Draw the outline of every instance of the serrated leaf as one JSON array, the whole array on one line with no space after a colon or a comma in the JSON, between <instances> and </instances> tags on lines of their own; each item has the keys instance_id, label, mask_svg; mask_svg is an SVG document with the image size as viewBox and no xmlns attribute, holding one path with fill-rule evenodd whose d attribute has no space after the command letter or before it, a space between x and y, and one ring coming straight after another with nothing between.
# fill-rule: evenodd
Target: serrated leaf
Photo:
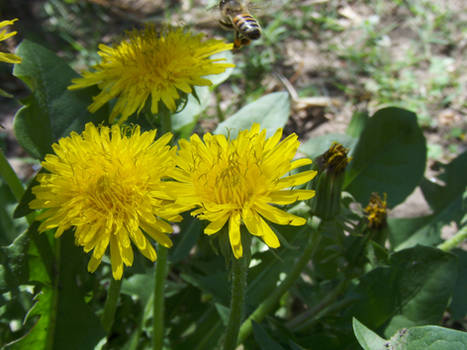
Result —
<instances>
[{"instance_id":1,"label":"serrated leaf","mask_svg":"<svg viewBox=\"0 0 467 350\"><path fill-rule=\"evenodd\" d=\"M288 120L290 112L290 104L289 95L285 92L276 92L264 96L253 102L245 106L236 113L222 123L220 123L214 132L214 134L223 134L232 138L236 137L239 131L248 129L255 123L259 123L261 127L267 130L267 137L272 136L278 128L284 127Z\"/></svg>"},{"instance_id":2,"label":"serrated leaf","mask_svg":"<svg viewBox=\"0 0 467 350\"><path fill-rule=\"evenodd\" d=\"M59 350L63 349L78 350L93 349L99 341L105 334L96 315L92 312L90 308L84 301L84 292L81 285L77 284L78 279L82 281L88 278L81 248L75 246L71 232L66 232L57 243L56 253L58 265L55 265L55 272L52 283L43 283L41 292L37 297L37 302L27 317L38 316L39 318L36 324L29 333L14 343L9 344L8 349L21 350Z\"/></svg>"},{"instance_id":3,"label":"serrated leaf","mask_svg":"<svg viewBox=\"0 0 467 350\"><path fill-rule=\"evenodd\" d=\"M389 107L377 111L368 121L363 131L352 155L353 159L349 164L346 173L344 188L353 195L360 203L367 204L372 192L387 193L388 207L393 207L403 201L415 188L422 178L425 169L426 157L426 146L423 134L417 123L416 114L399 108Z\"/></svg>"},{"instance_id":4,"label":"serrated leaf","mask_svg":"<svg viewBox=\"0 0 467 350\"><path fill-rule=\"evenodd\" d=\"M13 243L6 247L0 247L0 259L1 263L0 268L0 292L2 293L8 290L12 291L28 280L28 259L27 254L30 242L30 237L26 231L14 239Z\"/></svg>"},{"instance_id":5,"label":"serrated leaf","mask_svg":"<svg viewBox=\"0 0 467 350\"><path fill-rule=\"evenodd\" d=\"M13 74L24 82L31 91L31 95L22 101L25 106L20 109L15 116L14 129L18 142L34 157L41 158L47 153L51 151L50 145L61 137L68 135L73 130L82 131L86 122L92 121L96 124L107 118L106 108L102 108L99 112L91 116L86 108L92 101L92 96L98 94L95 88L76 91L67 91L67 86L71 84L71 79L79 76L63 60L47 49L40 45L24 39L17 49L17 54L23 58L22 63L15 66Z\"/></svg>"}]
</instances>

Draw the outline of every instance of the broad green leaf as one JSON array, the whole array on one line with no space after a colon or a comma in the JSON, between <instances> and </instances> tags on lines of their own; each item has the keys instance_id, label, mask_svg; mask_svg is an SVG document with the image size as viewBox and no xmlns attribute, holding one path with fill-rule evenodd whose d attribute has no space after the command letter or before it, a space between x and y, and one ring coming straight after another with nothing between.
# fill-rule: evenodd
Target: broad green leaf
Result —
<instances>
[{"instance_id":1,"label":"broad green leaf","mask_svg":"<svg viewBox=\"0 0 467 350\"><path fill-rule=\"evenodd\" d=\"M261 325L253 321L252 320L253 333L256 341L260 348L260 349L265 350L284 350L284 348L271 337Z\"/></svg>"},{"instance_id":2,"label":"broad green leaf","mask_svg":"<svg viewBox=\"0 0 467 350\"><path fill-rule=\"evenodd\" d=\"M354 333L359 343L364 350L387 350L386 346L385 348L386 341L375 333L366 327L355 318L352 318L352 324Z\"/></svg>"},{"instance_id":3,"label":"broad green leaf","mask_svg":"<svg viewBox=\"0 0 467 350\"><path fill-rule=\"evenodd\" d=\"M267 129L267 135L272 136L278 128L281 128L285 126L288 120L290 112L290 104L289 95L285 92L276 92L264 96L253 102L245 106L236 113L222 123L220 123L214 132L216 134L223 134L235 138L240 130L248 129L255 123L259 123L263 129Z\"/></svg>"},{"instance_id":4,"label":"broad green leaf","mask_svg":"<svg viewBox=\"0 0 467 350\"><path fill-rule=\"evenodd\" d=\"M358 286L348 294L358 298L345 312L346 315L357 318L373 329L377 329L385 325L385 334L391 335L398 329L406 327L439 322L445 310L452 293L457 276L457 260L455 256L430 247L418 246L391 254L389 261L389 266L376 268L362 277Z\"/></svg>"},{"instance_id":5,"label":"broad green leaf","mask_svg":"<svg viewBox=\"0 0 467 350\"><path fill-rule=\"evenodd\" d=\"M403 201L415 188L422 178L424 172L426 160L426 146L423 134L417 123L416 115L406 110L392 107L379 110L368 121L363 131L352 155L353 159L348 165L344 187L349 192L361 203L366 205L372 192L387 193L388 206L393 207Z\"/></svg>"},{"instance_id":6,"label":"broad green leaf","mask_svg":"<svg viewBox=\"0 0 467 350\"><path fill-rule=\"evenodd\" d=\"M85 265L82 249L74 245L72 232L66 232L56 243L56 268L53 282L43 284L41 292L38 296L37 301L27 318L38 315L39 319L36 324L27 335L10 345L9 349L20 350L36 349L41 350L58 350L65 349L78 350L93 349L99 341L105 334L98 319L84 300L85 293L82 289L82 285L77 283L78 279L82 281L89 277Z\"/></svg>"},{"instance_id":7,"label":"broad green leaf","mask_svg":"<svg viewBox=\"0 0 467 350\"><path fill-rule=\"evenodd\" d=\"M357 138L360 136L366 125L369 118L367 111L358 111L353 114L350 122L347 128L346 133L352 137Z\"/></svg>"},{"instance_id":8,"label":"broad green leaf","mask_svg":"<svg viewBox=\"0 0 467 350\"><path fill-rule=\"evenodd\" d=\"M396 251L412 247L418 244L430 246L435 246L441 242L441 229L444 224L440 219L438 215L430 215L426 216L413 218L388 218L389 235L389 239L392 249Z\"/></svg>"},{"instance_id":9,"label":"broad green leaf","mask_svg":"<svg viewBox=\"0 0 467 350\"><path fill-rule=\"evenodd\" d=\"M460 176L460 174L467 174L467 151L460 155L449 164L441 166L443 172L438 176L439 180L445 185L438 184L427 179L424 179L421 184L421 188L426 199L431 208L437 213L447 211L447 220L443 220L446 224L453 220L459 222L465 211L462 207L462 197L467 185L467 176Z\"/></svg>"},{"instance_id":10,"label":"broad green leaf","mask_svg":"<svg viewBox=\"0 0 467 350\"><path fill-rule=\"evenodd\" d=\"M459 265L459 273L455 284L451 303L449 307L451 313L451 317L455 320L463 320L467 314L467 297L466 299L467 291L467 252L462 249L455 249L451 252L456 255L458 259Z\"/></svg>"},{"instance_id":11,"label":"broad green leaf","mask_svg":"<svg viewBox=\"0 0 467 350\"><path fill-rule=\"evenodd\" d=\"M360 344L364 350L458 350L467 348L467 333L437 326L426 326L407 328L403 328L399 330L387 341L381 338L355 319L353 321L354 332Z\"/></svg>"},{"instance_id":12,"label":"broad green leaf","mask_svg":"<svg viewBox=\"0 0 467 350\"><path fill-rule=\"evenodd\" d=\"M346 148L349 148L351 153L354 148L356 144L357 139L351 136L344 134L328 134L326 135L322 135L315 137L310 138L309 140L301 144L299 150L307 156L313 159L321 155L327 151L334 142L338 142Z\"/></svg>"},{"instance_id":13,"label":"broad green leaf","mask_svg":"<svg viewBox=\"0 0 467 350\"><path fill-rule=\"evenodd\" d=\"M18 142L34 157L41 158L47 153L51 151L51 143L68 134L72 131L81 131L87 121L92 121L96 124L107 118L105 107L93 116L87 111L87 107L92 101L92 96L98 94L95 88L76 91L68 91L67 86L71 84L71 79L79 76L63 60L47 49L42 46L25 39L17 48L17 53L23 60L21 64L15 66L13 74L24 82L31 91L31 95L22 101L25 106L20 109L15 116L14 129Z\"/></svg>"},{"instance_id":14,"label":"broad green leaf","mask_svg":"<svg viewBox=\"0 0 467 350\"><path fill-rule=\"evenodd\" d=\"M437 326L424 326L422 327L415 327L407 329L402 329L393 336L389 341L388 349L401 350L456 350L467 349L467 332L464 332Z\"/></svg>"}]
</instances>

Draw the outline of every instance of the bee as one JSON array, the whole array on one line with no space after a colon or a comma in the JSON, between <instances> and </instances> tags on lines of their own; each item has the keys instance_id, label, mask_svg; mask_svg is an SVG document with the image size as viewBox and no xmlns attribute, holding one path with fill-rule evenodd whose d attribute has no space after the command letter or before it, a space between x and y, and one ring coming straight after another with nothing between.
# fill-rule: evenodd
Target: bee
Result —
<instances>
[{"instance_id":1,"label":"bee","mask_svg":"<svg viewBox=\"0 0 467 350\"><path fill-rule=\"evenodd\" d=\"M219 21L220 25L224 28L235 31L234 49L238 49L249 44L253 40L259 39L261 35L261 28L258 22L248 11L245 0L220 0L219 7L222 17Z\"/></svg>"}]
</instances>

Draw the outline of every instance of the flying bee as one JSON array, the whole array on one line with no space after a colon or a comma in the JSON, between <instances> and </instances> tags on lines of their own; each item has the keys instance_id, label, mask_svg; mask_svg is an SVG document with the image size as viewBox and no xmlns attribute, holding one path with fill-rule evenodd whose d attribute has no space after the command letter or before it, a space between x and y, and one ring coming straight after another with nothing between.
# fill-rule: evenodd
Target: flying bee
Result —
<instances>
[{"instance_id":1,"label":"flying bee","mask_svg":"<svg viewBox=\"0 0 467 350\"><path fill-rule=\"evenodd\" d=\"M220 25L224 28L235 31L234 49L238 49L249 44L253 40L259 39L261 35L261 27L257 21L248 11L245 0L220 0L219 7L222 17L219 21Z\"/></svg>"}]
</instances>

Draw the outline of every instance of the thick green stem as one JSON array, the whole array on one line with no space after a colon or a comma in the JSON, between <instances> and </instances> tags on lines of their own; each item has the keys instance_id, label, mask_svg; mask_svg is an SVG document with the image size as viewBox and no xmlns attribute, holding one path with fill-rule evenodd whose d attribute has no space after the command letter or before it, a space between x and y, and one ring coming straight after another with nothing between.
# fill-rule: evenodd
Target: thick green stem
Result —
<instances>
[{"instance_id":1,"label":"thick green stem","mask_svg":"<svg viewBox=\"0 0 467 350\"><path fill-rule=\"evenodd\" d=\"M122 281L120 280L115 280L111 277L111 282L108 291L103 313L101 318L101 322L105 331L110 334L114 320L120 292L121 285Z\"/></svg>"},{"instance_id":2,"label":"thick green stem","mask_svg":"<svg viewBox=\"0 0 467 350\"><path fill-rule=\"evenodd\" d=\"M170 112L167 108L163 107L162 107L159 114L160 118L160 135L158 132L159 137L164 134L172 131L172 117Z\"/></svg>"},{"instance_id":3,"label":"thick green stem","mask_svg":"<svg viewBox=\"0 0 467 350\"><path fill-rule=\"evenodd\" d=\"M261 322L265 316L271 312L281 297L286 293L299 277L302 271L310 260L319 242L320 236L319 231L314 231L310 238L308 243L300 258L294 266L292 270L282 282L263 303L261 303L258 307L247 319L241 326L238 341L239 344L243 342L250 334L252 330L252 321Z\"/></svg>"},{"instance_id":4,"label":"thick green stem","mask_svg":"<svg viewBox=\"0 0 467 350\"><path fill-rule=\"evenodd\" d=\"M232 265L232 279L231 296L230 313L224 340L224 350L234 350L237 345L237 340L240 327L243 318L247 279L247 271L250 259L250 247L251 237L248 232L244 237L246 239L243 241L244 255L242 258L238 259L233 258Z\"/></svg>"},{"instance_id":5,"label":"thick green stem","mask_svg":"<svg viewBox=\"0 0 467 350\"><path fill-rule=\"evenodd\" d=\"M163 346L164 334L164 290L168 267L167 256L168 258L168 249L159 244L157 263L156 261L154 296L153 323L153 350L161 350Z\"/></svg>"},{"instance_id":6,"label":"thick green stem","mask_svg":"<svg viewBox=\"0 0 467 350\"><path fill-rule=\"evenodd\" d=\"M467 226L465 226L459 230L454 236L442 243L437 246L437 248L446 252L448 252L456 247L465 240L467 239Z\"/></svg>"}]
</instances>

